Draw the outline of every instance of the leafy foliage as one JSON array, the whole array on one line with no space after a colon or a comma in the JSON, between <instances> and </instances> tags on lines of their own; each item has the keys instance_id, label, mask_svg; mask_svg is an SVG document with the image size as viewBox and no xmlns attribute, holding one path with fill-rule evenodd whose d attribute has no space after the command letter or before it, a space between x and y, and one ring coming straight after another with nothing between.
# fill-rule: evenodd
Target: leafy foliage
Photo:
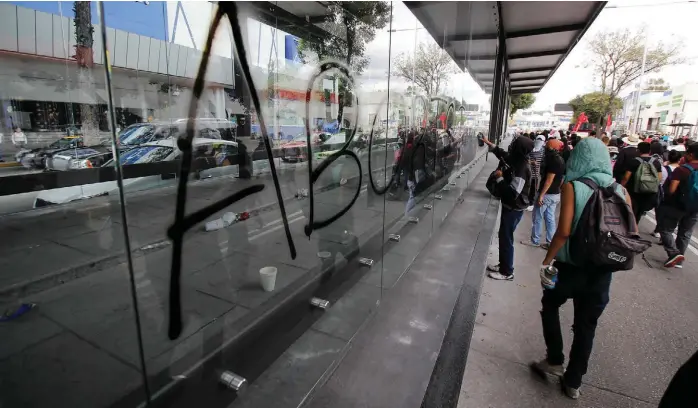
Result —
<instances>
[{"instance_id":1,"label":"leafy foliage","mask_svg":"<svg viewBox=\"0 0 698 408\"><path fill-rule=\"evenodd\" d=\"M583 112L586 114L590 123L598 123L606 118L608 112L614 112L622 108L624 102L619 98L615 97L611 99L610 95L600 92L593 92L578 96L568 102L572 107L574 112L573 116L575 121L579 114Z\"/></svg>"},{"instance_id":2,"label":"leafy foliage","mask_svg":"<svg viewBox=\"0 0 698 408\"><path fill-rule=\"evenodd\" d=\"M585 66L593 68L595 74L600 82L601 93L609 95L609 102L613 100L622 90L631 84L642 75L642 61L647 35L645 26L634 31L627 28L612 31L602 31L591 37L588 43L588 49L590 54L589 63ZM683 45L681 41L666 44L660 41L654 44L647 44L647 49L645 69L646 73L658 72L664 67L683 63L685 59L680 55ZM601 119L608 113L613 111L610 105L602 109Z\"/></svg>"},{"instance_id":3,"label":"leafy foliage","mask_svg":"<svg viewBox=\"0 0 698 408\"><path fill-rule=\"evenodd\" d=\"M347 65L355 76L359 76L370 63L370 59L364 55L367 46L375 37L376 31L385 27L390 20L391 12L391 7L388 2L380 1L360 1L352 2L330 1L323 3L327 5L328 11L323 22L319 25L329 33L321 41L314 39L301 39L298 48L299 57L303 63L317 65L322 61L330 59L340 60ZM335 75L334 79L338 80L339 102L338 122L342 124L343 107L351 105L351 86L346 78L342 79Z\"/></svg>"},{"instance_id":4,"label":"leafy foliage","mask_svg":"<svg viewBox=\"0 0 698 408\"><path fill-rule=\"evenodd\" d=\"M394 62L394 75L412 83L417 87L424 91L428 97L438 95L442 85L448 80L449 75L458 72L450 56L445 52L435 43L427 44L421 43L416 51L416 56L402 53L397 56Z\"/></svg>"},{"instance_id":5,"label":"leafy foliage","mask_svg":"<svg viewBox=\"0 0 698 408\"><path fill-rule=\"evenodd\" d=\"M534 104L536 99L534 95L529 93L522 94L518 94L511 96L510 101L510 117L513 117L516 112L521 109L526 109L530 107Z\"/></svg>"}]
</instances>

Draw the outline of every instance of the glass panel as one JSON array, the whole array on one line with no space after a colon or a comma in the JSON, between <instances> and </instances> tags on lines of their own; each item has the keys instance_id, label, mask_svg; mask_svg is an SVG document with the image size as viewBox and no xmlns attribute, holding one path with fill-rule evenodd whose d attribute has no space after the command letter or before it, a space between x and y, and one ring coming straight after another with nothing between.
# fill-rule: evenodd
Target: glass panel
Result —
<instances>
[{"instance_id":1,"label":"glass panel","mask_svg":"<svg viewBox=\"0 0 698 408\"><path fill-rule=\"evenodd\" d=\"M200 94L195 95L197 70L202 61L210 25L214 22L217 7L214 3L174 2L167 4L167 43L162 43L158 71L124 72L124 86L129 83L128 105L114 107L138 116L135 123L125 123L119 137L126 195L129 232L149 388L154 395L177 406L191 406L189 397L200 398L202 387L211 387L224 369L246 378L251 385L242 401L267 395L258 388L269 384L268 376L287 379L304 367L319 372L306 386L309 390L379 303L383 236L383 201L368 187L369 161L378 187L387 183L386 157L397 141L397 132L386 121L388 83L390 3L335 4L317 9L317 3L282 3L272 7L258 3L224 4L225 15L215 33ZM176 218L178 205L184 205L184 215L203 214L190 228L182 231L183 218ZM371 113L381 114L370 154L368 147ZM313 296L330 302L332 306L321 314L310 306ZM288 366L285 356L291 352L316 356ZM208 400L228 403L235 395L220 389ZM313 14L313 24L290 23L291 16ZM211 211L206 210L235 194L240 197ZM177 139L190 139L192 152L187 153ZM312 187L308 184L311 163L315 175ZM178 261L182 260L179 279L173 272ZM167 401L176 389L183 398ZM233 41L239 26L242 43ZM190 160L190 173L180 173ZM339 62L320 73L329 61ZM196 112L188 110L193 97ZM178 232L184 232L180 249ZM194 134L187 132L188 119ZM306 134L306 117L311 131Z\"/></svg>"},{"instance_id":2,"label":"glass panel","mask_svg":"<svg viewBox=\"0 0 698 408\"><path fill-rule=\"evenodd\" d=\"M0 153L5 162L0 170L0 233L4 237L0 243L0 302L2 306L0 323L0 404L10 406L100 407L112 405L130 396L141 402L145 397L130 277L127 265L123 224L114 167L102 167L113 155L103 60L104 52L96 2L18 2L21 6L4 2L0 7L3 23L17 28L17 41L3 41L0 56L0 97L3 140ZM122 3L136 15L145 5ZM122 51L110 44L114 61L120 60Z\"/></svg>"}]
</instances>

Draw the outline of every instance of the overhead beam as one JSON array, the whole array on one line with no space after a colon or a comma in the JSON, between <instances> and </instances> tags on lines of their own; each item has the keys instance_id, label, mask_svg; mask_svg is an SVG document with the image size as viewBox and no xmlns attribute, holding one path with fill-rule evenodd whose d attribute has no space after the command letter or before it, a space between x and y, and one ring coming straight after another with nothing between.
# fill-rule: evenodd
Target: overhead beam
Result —
<instances>
[{"instance_id":1,"label":"overhead beam","mask_svg":"<svg viewBox=\"0 0 698 408\"><path fill-rule=\"evenodd\" d=\"M607 1L599 1L589 14L586 19L585 27L578 32L573 39L565 54L561 56L548 76L548 77L541 87L541 89L543 88L561 65L563 61L567 58L569 54L579 42L591 25L596 19L599 15L607 3Z\"/></svg>"},{"instance_id":2,"label":"overhead beam","mask_svg":"<svg viewBox=\"0 0 698 408\"><path fill-rule=\"evenodd\" d=\"M556 67L535 67L535 68L515 69L510 70L509 74L525 73L541 71L549 71L554 69Z\"/></svg>"},{"instance_id":3,"label":"overhead beam","mask_svg":"<svg viewBox=\"0 0 698 408\"><path fill-rule=\"evenodd\" d=\"M507 57L509 60L516 59L533 58L549 56L562 55L566 54L568 50L566 48L564 49L550 50L535 52L508 55Z\"/></svg>"},{"instance_id":4,"label":"overhead beam","mask_svg":"<svg viewBox=\"0 0 698 408\"><path fill-rule=\"evenodd\" d=\"M530 90L513 90L509 93L512 95L522 94L527 93L536 93L540 91L540 88L536 89Z\"/></svg>"},{"instance_id":5,"label":"overhead beam","mask_svg":"<svg viewBox=\"0 0 698 408\"><path fill-rule=\"evenodd\" d=\"M510 78L510 82L514 83L515 82L529 81L536 80L543 80L547 79L547 76L534 76L532 77L512 78Z\"/></svg>"},{"instance_id":6,"label":"overhead beam","mask_svg":"<svg viewBox=\"0 0 698 408\"><path fill-rule=\"evenodd\" d=\"M510 32L506 33L506 39L514 38L518 38L539 35L551 34L565 32L576 31L584 29L586 23L581 23L577 24L573 24L540 28ZM481 34L475 34L471 35L467 34L456 34L445 37L447 42L467 41L490 40L495 40L498 38L497 33L485 33Z\"/></svg>"},{"instance_id":7,"label":"overhead beam","mask_svg":"<svg viewBox=\"0 0 698 408\"><path fill-rule=\"evenodd\" d=\"M532 29L506 33L506 38L516 38L532 36L539 35L551 34L563 32L578 31L584 29L587 23L585 22L583 23L573 24L556 26L539 28Z\"/></svg>"}]
</instances>

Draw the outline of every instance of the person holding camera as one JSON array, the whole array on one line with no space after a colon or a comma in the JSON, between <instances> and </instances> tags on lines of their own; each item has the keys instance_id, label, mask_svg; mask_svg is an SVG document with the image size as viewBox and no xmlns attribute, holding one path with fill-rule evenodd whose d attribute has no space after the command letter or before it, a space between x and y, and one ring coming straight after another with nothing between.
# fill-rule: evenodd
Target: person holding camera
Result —
<instances>
[{"instance_id":1,"label":"person holding camera","mask_svg":"<svg viewBox=\"0 0 698 408\"><path fill-rule=\"evenodd\" d=\"M487 266L489 277L493 279L512 281L514 277L514 232L523 216L523 211L533 203L535 190L532 180L532 173L529 155L533 149L533 141L524 137L518 137L511 142L508 152L500 148L485 138L480 136L480 139L500 161L499 168L491 175L492 183L488 182L491 187L491 193L501 200L502 205L500 223L498 235L499 241L499 264Z\"/></svg>"}]
</instances>

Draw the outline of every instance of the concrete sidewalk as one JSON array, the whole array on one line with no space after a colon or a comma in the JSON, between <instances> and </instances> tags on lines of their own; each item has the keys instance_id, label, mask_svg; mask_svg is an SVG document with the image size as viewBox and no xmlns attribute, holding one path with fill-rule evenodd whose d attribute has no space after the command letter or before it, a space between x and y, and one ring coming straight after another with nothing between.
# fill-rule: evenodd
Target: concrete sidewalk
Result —
<instances>
[{"instance_id":1,"label":"concrete sidewalk","mask_svg":"<svg viewBox=\"0 0 698 408\"><path fill-rule=\"evenodd\" d=\"M539 281L538 268L545 254L543 250L518 244L530 236L531 214L527 212L515 233L515 259L516 279L512 282L496 281L485 278L459 401L459 408L548 407L652 407L657 405L674 373L698 348L698 299L695 295L698 284L698 257L689 251L683 269L666 270L661 266L666 256L661 246L655 245L646 252L651 268L640 258L636 259L634 270L615 274L611 289L611 300L599 322L588 372L583 381L580 400L574 401L562 395L558 381L545 383L529 370L528 363L546 356L539 311L542 292ZM573 304L569 301L561 310L566 359L572 339ZM639 228L647 238L655 225L644 219ZM496 234L490 252L490 263L498 262Z\"/></svg>"}]
</instances>

